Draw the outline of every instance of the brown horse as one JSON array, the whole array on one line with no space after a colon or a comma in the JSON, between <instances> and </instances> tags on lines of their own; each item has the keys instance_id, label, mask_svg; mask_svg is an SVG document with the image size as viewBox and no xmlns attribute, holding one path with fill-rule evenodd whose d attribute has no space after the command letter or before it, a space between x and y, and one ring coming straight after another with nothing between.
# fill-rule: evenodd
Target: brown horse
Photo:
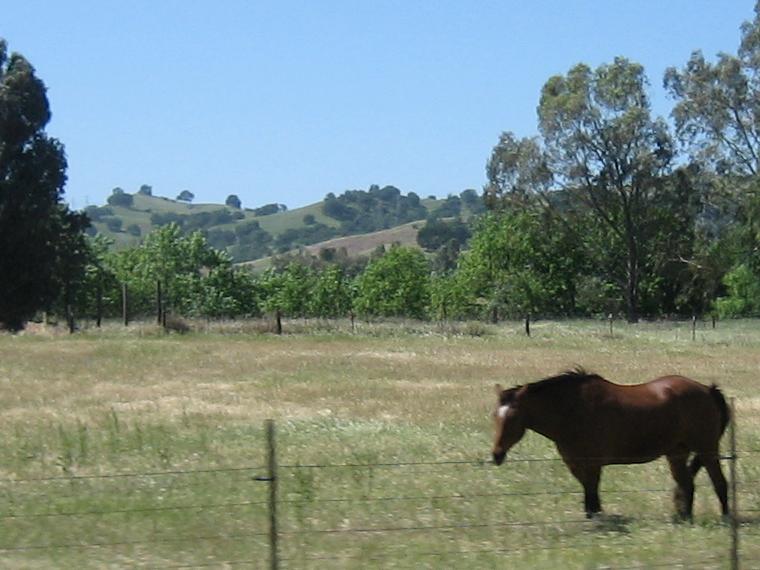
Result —
<instances>
[{"instance_id":1,"label":"brown horse","mask_svg":"<svg viewBox=\"0 0 760 570\"><path fill-rule=\"evenodd\" d=\"M708 387L682 376L666 376L638 385L618 385L578 368L554 377L504 390L497 384L498 402L495 414L495 439L492 458L497 466L503 463L510 448L530 429L554 441L564 462L583 486L586 517L602 511L598 491L602 466L612 464L646 463L665 454L677 486L674 497L677 511L681 517L690 519L692 515L695 475L702 466L706 468L720 502L723 515L728 515L727 484L719 463L719 441L729 420L729 410L724 397L716 385ZM691 452L695 454L691 464L687 463Z\"/></svg>"}]
</instances>

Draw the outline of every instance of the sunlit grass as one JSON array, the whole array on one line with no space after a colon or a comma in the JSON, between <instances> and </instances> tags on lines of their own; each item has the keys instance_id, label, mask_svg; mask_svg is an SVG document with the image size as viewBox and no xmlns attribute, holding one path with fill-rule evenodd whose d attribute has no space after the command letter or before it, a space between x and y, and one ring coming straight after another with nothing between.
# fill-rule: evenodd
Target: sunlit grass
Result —
<instances>
[{"instance_id":1,"label":"sunlit grass","mask_svg":"<svg viewBox=\"0 0 760 570\"><path fill-rule=\"evenodd\" d=\"M256 333L257 327L243 323L195 323L197 334L164 336L150 324L92 330L73 336L46 333L0 337L0 549L57 545L1 553L11 567L149 567L252 561L251 566L264 566L268 554L266 484L252 479L265 473L264 419L276 419L280 473L281 549L285 567L518 568L590 568L686 561L705 567L728 567L729 529L720 520L717 501L704 473L699 475L694 525L672 524L671 480L665 462L605 469L601 496L607 515L596 521L584 520L579 486L559 460L551 443L531 433L515 448L512 461L499 468L489 465L492 385L526 383L579 364L617 382L634 383L672 372L720 384L727 396L736 398L744 533L760 533L760 452L760 404L757 380L760 369L760 322L720 322L715 330L701 322L692 341L691 323L614 324L611 336L608 321L535 322L527 339L521 323L444 325L408 322L374 324L326 323L292 321L283 337ZM760 541L747 538L742 544L745 558L760 558Z\"/></svg>"}]
</instances>

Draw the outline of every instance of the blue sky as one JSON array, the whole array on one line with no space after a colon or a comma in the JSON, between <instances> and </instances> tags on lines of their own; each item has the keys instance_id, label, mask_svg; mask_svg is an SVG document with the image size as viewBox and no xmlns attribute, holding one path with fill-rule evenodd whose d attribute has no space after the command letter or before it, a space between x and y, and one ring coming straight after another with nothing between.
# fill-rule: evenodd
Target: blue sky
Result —
<instances>
[{"instance_id":1,"label":"blue sky","mask_svg":"<svg viewBox=\"0 0 760 570\"><path fill-rule=\"evenodd\" d=\"M666 66L683 66L692 51L699 48L711 59L720 51L736 52L741 22L753 18L754 0L661 0L341 1L166 0L88 1L0 0L0 37L30 60L47 87L54 118L46 130L65 144L69 163L66 197L75 208L104 203L114 186L134 193L142 183L153 185L154 194L172 197L188 188L199 202L223 202L228 194L237 194L249 208L276 201L293 208L323 199L325 193L388 184L426 196L444 196L470 188L481 189L485 181L484 166L501 132L509 129L524 137L536 133L536 104L545 80L581 61L596 66L622 55L645 65L656 112L667 116L671 105L660 85Z\"/></svg>"}]
</instances>

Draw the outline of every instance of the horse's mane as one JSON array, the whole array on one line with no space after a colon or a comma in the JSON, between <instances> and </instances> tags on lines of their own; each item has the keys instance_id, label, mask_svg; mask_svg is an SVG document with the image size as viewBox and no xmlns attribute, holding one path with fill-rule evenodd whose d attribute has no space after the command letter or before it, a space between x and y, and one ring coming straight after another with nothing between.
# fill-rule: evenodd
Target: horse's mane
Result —
<instances>
[{"instance_id":1,"label":"horse's mane","mask_svg":"<svg viewBox=\"0 0 760 570\"><path fill-rule=\"evenodd\" d=\"M543 379L526 385L526 387L529 393L538 393L551 388L577 386L593 379L602 378L596 374L587 371L582 367L578 366L572 369L567 370L557 375L549 377Z\"/></svg>"},{"instance_id":2,"label":"horse's mane","mask_svg":"<svg viewBox=\"0 0 760 570\"><path fill-rule=\"evenodd\" d=\"M552 388L561 388L576 387L592 379L601 379L600 375L586 371L581 365L574 368L563 372L557 375L549 377L524 385L518 385L502 391L500 398L500 402L502 405L511 403L519 391L524 389L531 394L541 393Z\"/></svg>"}]
</instances>

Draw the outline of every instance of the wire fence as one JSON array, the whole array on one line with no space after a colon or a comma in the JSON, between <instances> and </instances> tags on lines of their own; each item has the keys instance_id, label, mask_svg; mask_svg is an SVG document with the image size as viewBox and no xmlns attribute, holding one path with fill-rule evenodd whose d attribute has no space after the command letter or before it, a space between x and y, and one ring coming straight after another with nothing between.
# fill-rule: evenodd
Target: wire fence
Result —
<instances>
[{"instance_id":1,"label":"wire fence","mask_svg":"<svg viewBox=\"0 0 760 570\"><path fill-rule=\"evenodd\" d=\"M732 480L733 504L739 505L726 523L714 515L692 525L674 525L671 516L669 477L661 465L663 486L636 486L636 476L611 478L600 494L612 512L630 512L587 519L580 510L582 492L571 479L555 476L565 467L557 457L513 457L509 478L483 461L459 460L425 461L385 461L278 464L274 423L267 424L266 463L226 467L65 476L2 479L0 521L0 555L11 567L33 565L52 567L113 567L141 565L158 568L250 567L258 568L347 567L490 567L508 560L515 565L614 568L748 568L760 559L760 549L752 545L760 534L759 449L734 450L722 458L733 469L746 465ZM717 502L708 480L697 483L697 516ZM637 543L635 536L654 536L654 540ZM684 527L692 530L691 542L684 539Z\"/></svg>"}]
</instances>

